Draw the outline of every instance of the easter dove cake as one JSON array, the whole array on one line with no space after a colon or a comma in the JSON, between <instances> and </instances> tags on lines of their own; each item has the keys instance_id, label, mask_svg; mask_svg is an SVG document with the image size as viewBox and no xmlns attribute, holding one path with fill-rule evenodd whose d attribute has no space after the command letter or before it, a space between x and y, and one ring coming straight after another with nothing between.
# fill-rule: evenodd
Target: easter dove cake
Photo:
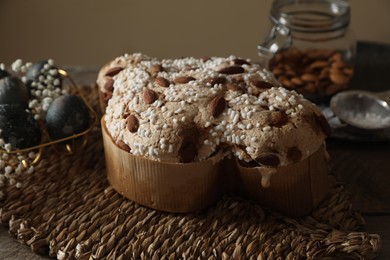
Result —
<instances>
[{"instance_id":1,"label":"easter dove cake","mask_svg":"<svg viewBox=\"0 0 390 260\"><path fill-rule=\"evenodd\" d=\"M326 193L327 157L324 140L330 133L330 128L319 108L295 92L282 88L269 71L250 61L233 56L225 57L165 59L161 60L138 53L122 55L111 61L100 69L97 81L99 89L101 105L105 112L102 120L109 182L123 195L141 204L158 209L176 212L185 212L203 208L215 201L226 191L235 191L287 214L300 215L314 207ZM292 187L298 188L305 185L309 187L309 206L298 210L290 210L291 205L276 205L281 202L267 199L275 193L281 194ZM299 179L303 179L303 183L287 179L300 173ZM180 193L189 193L188 189L193 190L192 194L184 196ZM281 187L277 187L280 178ZM290 187L280 191L286 185Z\"/></svg>"}]
</instances>

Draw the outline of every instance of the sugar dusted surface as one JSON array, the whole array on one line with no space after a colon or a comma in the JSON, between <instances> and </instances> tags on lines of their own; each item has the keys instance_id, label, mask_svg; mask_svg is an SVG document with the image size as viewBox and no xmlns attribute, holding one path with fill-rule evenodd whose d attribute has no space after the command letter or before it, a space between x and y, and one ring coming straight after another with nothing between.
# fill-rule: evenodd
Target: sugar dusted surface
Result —
<instances>
[{"instance_id":1,"label":"sugar dusted surface","mask_svg":"<svg viewBox=\"0 0 390 260\"><path fill-rule=\"evenodd\" d=\"M110 67L119 65L125 68L114 77L114 91L106 109L105 120L108 131L115 141L121 140L130 147L132 154L159 161L180 162L179 152L187 133L195 128L199 135L195 144L197 151L196 161L204 160L223 147L231 151L238 159L246 161L254 160L262 153L274 153L279 157L281 166L290 164L287 154L288 148L297 147L302 153L302 159L307 157L317 150L325 140L324 132L318 131L304 118L322 115L318 108L293 91L289 91L279 86L270 73L253 63L240 65L245 69L244 73L227 75L218 72L221 68L232 65L236 57L232 56L225 58L214 57L205 59L188 58L159 60L137 53L130 55L124 55L111 62ZM232 83L238 79L245 83L245 93L227 89L224 83L211 86L210 79L222 76ZM216 118L211 116L208 105L216 95L223 96L226 101L226 109ZM270 113L282 110L289 120L282 126L273 126L270 122ZM126 119L131 113L139 119L139 128L134 134L126 128ZM146 104L143 99L143 92L146 87L158 93L158 99L151 104ZM260 89L253 84L254 81L267 81L275 86L268 89ZM159 86L155 81L155 77L162 77L170 81L170 86L166 88ZM196 79L187 83L175 83L175 77L190 76ZM165 70L153 75L150 71L150 67L156 64L162 65ZM98 83L104 75L99 74Z\"/></svg>"}]
</instances>

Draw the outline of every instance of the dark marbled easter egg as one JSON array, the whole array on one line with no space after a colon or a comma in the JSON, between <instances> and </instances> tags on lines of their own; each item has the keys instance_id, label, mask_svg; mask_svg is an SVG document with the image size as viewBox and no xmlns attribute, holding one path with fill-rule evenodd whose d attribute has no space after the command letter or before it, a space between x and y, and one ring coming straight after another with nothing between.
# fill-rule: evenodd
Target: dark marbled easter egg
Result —
<instances>
[{"instance_id":1,"label":"dark marbled easter egg","mask_svg":"<svg viewBox=\"0 0 390 260\"><path fill-rule=\"evenodd\" d=\"M12 76L7 76L1 79L0 80L0 104L8 104L19 105L23 107L27 107L28 102L29 98L29 91L27 87L19 78Z\"/></svg>"},{"instance_id":2,"label":"dark marbled easter egg","mask_svg":"<svg viewBox=\"0 0 390 260\"><path fill-rule=\"evenodd\" d=\"M38 122L34 119L33 115L29 112L23 107L19 105L7 104L0 104L0 128L1 132L0 137L7 143L11 144L13 149L22 149L34 146L39 145L41 140L41 130Z\"/></svg>"},{"instance_id":3,"label":"dark marbled easter egg","mask_svg":"<svg viewBox=\"0 0 390 260\"><path fill-rule=\"evenodd\" d=\"M90 116L88 108L81 97L74 95L64 95L55 99L51 104L47 111L46 118L46 123L49 134L51 138L55 140L64 138L80 133L88 129L90 125Z\"/></svg>"},{"instance_id":4,"label":"dark marbled easter egg","mask_svg":"<svg viewBox=\"0 0 390 260\"><path fill-rule=\"evenodd\" d=\"M26 78L26 83L28 87L34 89L38 87L32 85L32 82L39 82L43 85L45 86L49 83L42 82L41 83L40 78L42 75L44 79L48 80L48 76L50 75L52 83L54 79L58 79L60 83L59 84L60 87L62 80L61 76L58 72L58 68L49 64L50 63L46 60L42 60L35 63L28 69L25 76ZM53 70L56 71L54 75L52 72Z\"/></svg>"}]
</instances>

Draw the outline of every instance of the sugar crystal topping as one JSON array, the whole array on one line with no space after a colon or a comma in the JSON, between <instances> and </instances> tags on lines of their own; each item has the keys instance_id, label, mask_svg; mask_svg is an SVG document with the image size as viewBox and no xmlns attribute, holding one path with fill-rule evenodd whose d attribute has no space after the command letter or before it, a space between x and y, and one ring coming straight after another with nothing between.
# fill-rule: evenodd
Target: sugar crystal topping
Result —
<instances>
[{"instance_id":1,"label":"sugar crystal topping","mask_svg":"<svg viewBox=\"0 0 390 260\"><path fill-rule=\"evenodd\" d=\"M196 148L192 161L199 161L207 159L220 149L230 150L240 161L255 161L261 154L275 154L280 160L280 166L291 163L287 157L288 148L297 147L302 153L304 158L316 151L324 141L325 136L316 122L318 117L322 115L318 108L295 92L282 88L269 72L258 65L232 56L226 58L214 57L204 59L188 58L159 60L137 53L119 57L110 63L108 67L120 66L124 69L112 77L114 81L112 97L108 102L105 117L107 129L114 140L120 140L130 147L130 153L156 160L172 162L182 162L184 148L190 143ZM126 120L130 115L135 116L139 123L137 131L130 132L126 127ZM153 92L156 99L151 103L146 102L145 91L149 94ZM156 80L157 76L169 82L169 86L161 86ZM97 82L105 75L101 72ZM158 67L159 71L151 70Z\"/></svg>"}]
</instances>

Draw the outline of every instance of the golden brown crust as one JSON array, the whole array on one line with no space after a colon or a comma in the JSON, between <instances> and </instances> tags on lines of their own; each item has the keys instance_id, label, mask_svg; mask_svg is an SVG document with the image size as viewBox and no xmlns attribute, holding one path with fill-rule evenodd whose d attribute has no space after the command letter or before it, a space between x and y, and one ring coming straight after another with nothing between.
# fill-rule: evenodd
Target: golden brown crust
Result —
<instances>
[{"instance_id":1,"label":"golden brown crust","mask_svg":"<svg viewBox=\"0 0 390 260\"><path fill-rule=\"evenodd\" d=\"M258 65L232 56L225 58L212 57L207 59L186 58L170 60L160 60L141 54L123 55L105 65L100 71L98 79L99 86L104 86L103 82L110 75L114 81L112 96L109 101L105 117L108 131L114 140L123 142L128 145L132 154L155 160L170 162L178 162L201 161L207 159L222 147L228 147L239 160L250 161L255 160L265 154L272 154L272 167L278 160L278 167L296 162L297 158L303 159L308 157L322 145L328 131L322 119L322 114L317 107L296 93L280 87L269 72L263 69ZM129 131L126 120L130 114L137 118L139 124L136 130ZM196 128L197 138L188 144L186 130ZM100 87L102 92L106 93L107 88Z\"/></svg>"}]
</instances>

